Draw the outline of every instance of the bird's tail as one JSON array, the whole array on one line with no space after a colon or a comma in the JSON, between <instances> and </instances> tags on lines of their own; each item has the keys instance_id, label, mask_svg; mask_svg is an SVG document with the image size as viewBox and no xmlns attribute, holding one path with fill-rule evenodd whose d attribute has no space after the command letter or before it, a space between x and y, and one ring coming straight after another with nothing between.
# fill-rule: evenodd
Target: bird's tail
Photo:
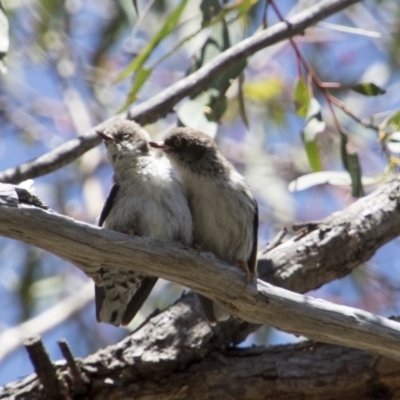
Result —
<instances>
[{"instance_id":1,"label":"bird's tail","mask_svg":"<svg viewBox=\"0 0 400 400\"><path fill-rule=\"evenodd\" d=\"M158 279L153 277L147 277L141 274L130 274L129 276L123 275L124 279L118 279L118 274L109 274L108 279L104 279L103 286L95 285L95 294L96 316L98 322L105 322L117 326L124 325L128 325L140 309L152 290Z\"/></svg>"}]
</instances>

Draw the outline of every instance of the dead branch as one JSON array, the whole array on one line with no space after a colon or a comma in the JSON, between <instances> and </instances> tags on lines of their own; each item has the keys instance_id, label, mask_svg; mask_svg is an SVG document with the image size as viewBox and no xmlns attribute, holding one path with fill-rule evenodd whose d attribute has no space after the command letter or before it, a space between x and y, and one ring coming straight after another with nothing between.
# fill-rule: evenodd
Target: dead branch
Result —
<instances>
[{"instance_id":1,"label":"dead branch","mask_svg":"<svg viewBox=\"0 0 400 400\"><path fill-rule=\"evenodd\" d=\"M218 260L211 254L189 249L177 244L162 243L141 237L132 238L120 233L106 230L59 215L53 212L23 204L8 206L7 202L0 209L0 234L13 238L49 251L77 265L89 275L96 276L98 269L107 266L127 270L133 270L164 278L188 287L219 302L229 309L232 314L246 321L257 324L268 324L280 329L320 341L363 349L396 359L400 357L399 343L400 335L400 325L396 322L356 309L337 305L288 291L258 280L257 285L245 286L242 271ZM348 251L347 260L352 267L366 248L371 256L377 248L400 233L399 197L399 180L394 179L369 196L360 200L346 210L336 214L321 227L299 238L283 243L271 252L286 251L292 246L296 247L298 252L303 252L307 261L316 255L321 247L330 246L331 255ZM314 265L318 269L325 269L331 258L337 266L336 255ZM370 202L379 204L379 209L373 216L368 206ZM342 245L338 237L346 241L347 247L334 247L332 243ZM350 222L356 214L358 223L353 226ZM346 228L340 230L333 221ZM310 242L314 247L310 253ZM289 264L289 271L294 267ZM296 263L297 268L303 267Z\"/></svg>"}]
</instances>

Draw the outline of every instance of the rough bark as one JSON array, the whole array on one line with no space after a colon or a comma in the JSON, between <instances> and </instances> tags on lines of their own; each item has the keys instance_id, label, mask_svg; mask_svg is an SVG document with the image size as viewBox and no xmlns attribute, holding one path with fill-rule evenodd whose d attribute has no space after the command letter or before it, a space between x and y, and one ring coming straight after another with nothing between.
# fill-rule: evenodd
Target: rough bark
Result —
<instances>
[{"instance_id":1,"label":"rough bark","mask_svg":"<svg viewBox=\"0 0 400 400\"><path fill-rule=\"evenodd\" d=\"M68 387L70 398L161 400L184 399L298 399L317 400L361 398L366 399L391 399L400 398L400 362L361 351L336 346L305 342L295 345L241 349L222 347L224 329L212 329L204 320L195 297L190 294L168 309L152 318L133 334L117 344L102 350L82 360L75 360L80 372L81 385L76 384L71 372L64 362L57 362L55 367L62 387ZM17 399L46 399L46 393L53 392L38 381L35 373L24 379L6 386L0 393L0 400L13 396Z\"/></svg>"},{"instance_id":2,"label":"rough bark","mask_svg":"<svg viewBox=\"0 0 400 400\"><path fill-rule=\"evenodd\" d=\"M78 362L85 386L74 384L70 368L59 362L57 368L59 379L64 379L71 397L96 398L138 398L155 399L204 398L251 399L258 398L306 399L399 398L400 364L396 361L361 351L321 344L309 344L240 350L227 349L225 344L238 342L254 329L252 325L232 321L213 330L204 320L193 295L189 295L165 311L152 318L137 331L121 342ZM400 179L393 179L375 192L316 226L310 225L303 235L288 240L269 253L261 256L260 269L262 277L270 277L283 287L295 288L302 292L309 290L352 269L381 246L400 233L399 213ZM0 398L14 396L19 399L46 399L46 390L35 374L3 388ZM16 208L18 201L17 196L11 201L10 189L1 203L7 203L0 210ZM338 258L328 256L336 250L339 245L341 268L337 269ZM307 279L303 278L302 264L307 270ZM14 234L21 235L21 230L13 226ZM314 257L314 264L308 261L310 256Z\"/></svg>"},{"instance_id":3,"label":"rough bark","mask_svg":"<svg viewBox=\"0 0 400 400\"><path fill-rule=\"evenodd\" d=\"M372 351L385 356L400 359L400 324L358 309L338 305L305 296L259 281L246 285L243 271L220 261L211 254L168 243L162 243L141 237L132 237L86 224L44 209L18 203L18 207L6 204L0 207L0 234L47 250L79 266L83 271L97 279L99 268L110 266L122 270L133 270L156 276L176 282L223 304L234 315L252 324L268 324L276 328L307 337L314 340ZM307 261L318 253L319 249L329 243L331 254L323 265L318 257L314 264L317 268L326 268L326 264L331 261L337 266L337 254L345 253L346 249L336 246L345 244L351 256L347 258L350 263L368 248L367 255L373 255L371 248L390 239L395 231L400 230L398 205L400 200L399 181L395 180L373 194L355 204L326 222L321 222L318 229L281 245L287 254L288 247L295 246L297 252L304 251ZM374 204L379 204L379 208L372 216L370 208Z\"/></svg>"},{"instance_id":4,"label":"rough bark","mask_svg":"<svg viewBox=\"0 0 400 400\"><path fill-rule=\"evenodd\" d=\"M344 210L333 214L329 217L317 223L304 224L304 236L301 238L301 231L294 237L267 253L260 256L258 266L260 278L275 285L284 287L293 291L303 293L317 288L327 282L346 276L355 268L372 257L379 248L400 234L400 211L399 206L400 192L399 179L393 179L368 196L360 199Z\"/></svg>"}]
</instances>

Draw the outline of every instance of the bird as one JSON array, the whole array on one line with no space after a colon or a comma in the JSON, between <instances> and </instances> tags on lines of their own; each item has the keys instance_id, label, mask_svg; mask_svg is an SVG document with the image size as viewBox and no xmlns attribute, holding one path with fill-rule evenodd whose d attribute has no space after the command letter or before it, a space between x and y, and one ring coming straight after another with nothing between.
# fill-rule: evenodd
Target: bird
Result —
<instances>
[{"instance_id":1,"label":"bird","mask_svg":"<svg viewBox=\"0 0 400 400\"><path fill-rule=\"evenodd\" d=\"M106 147L108 159L114 171L113 184L100 215L98 225L102 227L132 235L144 236L165 242L178 241L190 247L193 243L193 227L191 213L181 184L166 157L161 157L149 145L150 136L139 124L129 120L118 120L95 132L103 139ZM95 290L96 317L98 322L104 322L117 326L129 324L149 295L158 278L131 271L126 275L108 266L101 269L101 283L96 279Z\"/></svg>"},{"instance_id":2,"label":"bird","mask_svg":"<svg viewBox=\"0 0 400 400\"><path fill-rule=\"evenodd\" d=\"M178 176L187 196L193 220L194 238L194 243L204 249L212 252L222 260L243 270L246 275L246 284L256 275L257 267L258 205L244 177L239 174L231 163L224 157L211 137L197 130L185 127L173 128L162 142L150 142L151 146L162 150L169 159ZM213 325L230 317L228 311L204 296L198 295L209 323Z\"/></svg>"}]
</instances>

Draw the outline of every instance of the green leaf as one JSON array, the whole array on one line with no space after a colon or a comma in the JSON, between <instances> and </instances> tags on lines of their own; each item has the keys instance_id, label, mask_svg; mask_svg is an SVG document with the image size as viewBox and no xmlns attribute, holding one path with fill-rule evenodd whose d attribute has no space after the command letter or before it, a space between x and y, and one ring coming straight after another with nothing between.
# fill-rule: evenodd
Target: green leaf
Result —
<instances>
[{"instance_id":1,"label":"green leaf","mask_svg":"<svg viewBox=\"0 0 400 400\"><path fill-rule=\"evenodd\" d=\"M179 21L180 17L188 2L188 0L183 0L168 16L163 25L160 29L152 38L148 44L132 62L120 73L116 79L116 81L120 81L128 77L144 65L144 64L150 56L158 44L168 36L176 26Z\"/></svg>"},{"instance_id":2,"label":"green leaf","mask_svg":"<svg viewBox=\"0 0 400 400\"><path fill-rule=\"evenodd\" d=\"M267 102L281 94L283 92L284 86L283 82L278 78L275 77L271 78L267 78L263 80L245 81L243 87L243 91L246 99L256 102Z\"/></svg>"},{"instance_id":3,"label":"green leaf","mask_svg":"<svg viewBox=\"0 0 400 400\"><path fill-rule=\"evenodd\" d=\"M295 108L296 114L306 119L310 103L310 93L306 81L301 77L297 79L294 88L293 97Z\"/></svg>"},{"instance_id":4,"label":"green leaf","mask_svg":"<svg viewBox=\"0 0 400 400\"><path fill-rule=\"evenodd\" d=\"M202 13L203 18L202 19L202 26L204 26L210 23L213 17L214 17L221 11L221 7L219 1L217 0L202 0L202 1L200 5L200 9Z\"/></svg>"},{"instance_id":5,"label":"green leaf","mask_svg":"<svg viewBox=\"0 0 400 400\"><path fill-rule=\"evenodd\" d=\"M309 174L303 175L297 178L293 181L289 183L288 187L289 191L294 192L304 190L314 186L327 184L329 185L342 187L351 186L351 177L347 171L324 171L320 172L314 172ZM369 177L362 177L362 182L363 186L375 187L376 185L381 183L385 181L385 174L381 174L381 175Z\"/></svg>"},{"instance_id":6,"label":"green leaf","mask_svg":"<svg viewBox=\"0 0 400 400\"><path fill-rule=\"evenodd\" d=\"M364 191L362 183L362 174L361 167L358 156L356 153L349 152L347 149L348 137L343 133L341 133L341 155L343 164L345 168L348 172L351 178L352 185L352 195L355 197L361 197L364 195Z\"/></svg>"},{"instance_id":7,"label":"green leaf","mask_svg":"<svg viewBox=\"0 0 400 400\"><path fill-rule=\"evenodd\" d=\"M209 108L210 99L214 90L214 95L218 94L215 89L209 89L209 90L192 99L187 100L178 108L177 115L179 119L180 125L197 129L207 134L213 138L217 135L218 124L207 117Z\"/></svg>"},{"instance_id":8,"label":"green leaf","mask_svg":"<svg viewBox=\"0 0 400 400\"><path fill-rule=\"evenodd\" d=\"M349 87L351 89L356 92L362 94L366 96L377 96L386 93L386 90L385 90L370 82L367 82L358 84Z\"/></svg>"},{"instance_id":9,"label":"green leaf","mask_svg":"<svg viewBox=\"0 0 400 400\"><path fill-rule=\"evenodd\" d=\"M390 125L393 129L398 130L400 130L400 110L398 111L397 111L393 114L390 117L386 124L386 125Z\"/></svg>"},{"instance_id":10,"label":"green leaf","mask_svg":"<svg viewBox=\"0 0 400 400\"><path fill-rule=\"evenodd\" d=\"M141 88L147 80L151 74L153 70L151 69L141 68L135 75L134 77L133 84L127 97L125 103L117 113L121 113L122 112L131 104L136 100L137 96L137 94Z\"/></svg>"},{"instance_id":11,"label":"green leaf","mask_svg":"<svg viewBox=\"0 0 400 400\"><path fill-rule=\"evenodd\" d=\"M320 150L318 144L316 140L308 141L303 141L309 163L313 171L316 172L322 171L322 164L320 156Z\"/></svg>"},{"instance_id":12,"label":"green leaf","mask_svg":"<svg viewBox=\"0 0 400 400\"><path fill-rule=\"evenodd\" d=\"M231 47L228 28L227 24L225 20L222 20L213 26L209 37L201 48L199 55L195 57L194 61L187 74L188 75L196 71L220 54ZM218 90L219 94L223 97L227 89L231 84L233 79L237 78L243 70L247 64L246 60L235 62L214 80L211 86L212 87Z\"/></svg>"},{"instance_id":13,"label":"green leaf","mask_svg":"<svg viewBox=\"0 0 400 400\"><path fill-rule=\"evenodd\" d=\"M39 0L38 3L39 18L37 19L35 23L38 35L39 42L42 46L47 47L47 44L45 39L48 33L52 31L56 31L59 33L61 27L64 22L63 19L64 2L60 0Z\"/></svg>"},{"instance_id":14,"label":"green leaf","mask_svg":"<svg viewBox=\"0 0 400 400\"><path fill-rule=\"evenodd\" d=\"M244 97L243 85L244 83L244 74L242 73L239 78L238 81L238 94L237 99L238 97L239 114L243 122L247 129L249 129L249 120L245 104Z\"/></svg>"},{"instance_id":15,"label":"green leaf","mask_svg":"<svg viewBox=\"0 0 400 400\"><path fill-rule=\"evenodd\" d=\"M202 23L202 27L208 26L211 23L216 20L220 20L224 19L227 15L233 11L238 12L239 16L243 16L247 14L250 9L259 1L257 0L243 0L234 2L232 5L225 6L222 8L219 0L202 0L200 7L203 16Z\"/></svg>"},{"instance_id":16,"label":"green leaf","mask_svg":"<svg viewBox=\"0 0 400 400\"><path fill-rule=\"evenodd\" d=\"M233 7L237 8L237 9L241 15L244 15L248 13L253 5L254 5L259 1L257 0L246 0L242 1L238 1Z\"/></svg>"},{"instance_id":17,"label":"green leaf","mask_svg":"<svg viewBox=\"0 0 400 400\"><path fill-rule=\"evenodd\" d=\"M225 94L232 81L240 75L247 64L246 60L234 63L212 82L209 88L199 95L191 97L192 103L184 103L178 111L180 123L188 127L196 128L196 124L200 124L211 136L215 135L217 126L215 123L219 121L226 109L226 98ZM230 49L230 41L228 27L226 22L223 18L221 21L214 25L208 38L200 50L200 54L195 57L192 64L187 73L189 75L199 69L225 50ZM188 107L197 107L197 111L188 112ZM202 113L200 117L195 112ZM193 115L197 116L194 120ZM198 125L196 129L200 129Z\"/></svg>"},{"instance_id":18,"label":"green leaf","mask_svg":"<svg viewBox=\"0 0 400 400\"><path fill-rule=\"evenodd\" d=\"M195 32L185 37L181 40L166 54L161 57L148 69L152 72L157 66L171 55L184 44L199 34L203 30L218 24L223 20L225 16L232 12L237 11L240 16L255 4L258 0L244 0L243 2L233 5L233 6L222 9L217 15ZM135 99L138 91L134 87L131 90L132 95L126 100L125 104L121 110L122 111ZM232 78L228 76L224 79L229 82ZM226 108L223 106L216 107L221 110ZM158 1L155 5L156 9L160 3ZM146 77L146 81L150 77L151 73ZM235 19L230 20L232 23ZM229 44L226 48L230 48ZM221 100L222 104L225 100ZM144 84L144 81L139 88ZM140 72L136 72L137 75ZM137 69L140 70L142 67ZM244 61L244 65L246 64Z\"/></svg>"}]
</instances>

